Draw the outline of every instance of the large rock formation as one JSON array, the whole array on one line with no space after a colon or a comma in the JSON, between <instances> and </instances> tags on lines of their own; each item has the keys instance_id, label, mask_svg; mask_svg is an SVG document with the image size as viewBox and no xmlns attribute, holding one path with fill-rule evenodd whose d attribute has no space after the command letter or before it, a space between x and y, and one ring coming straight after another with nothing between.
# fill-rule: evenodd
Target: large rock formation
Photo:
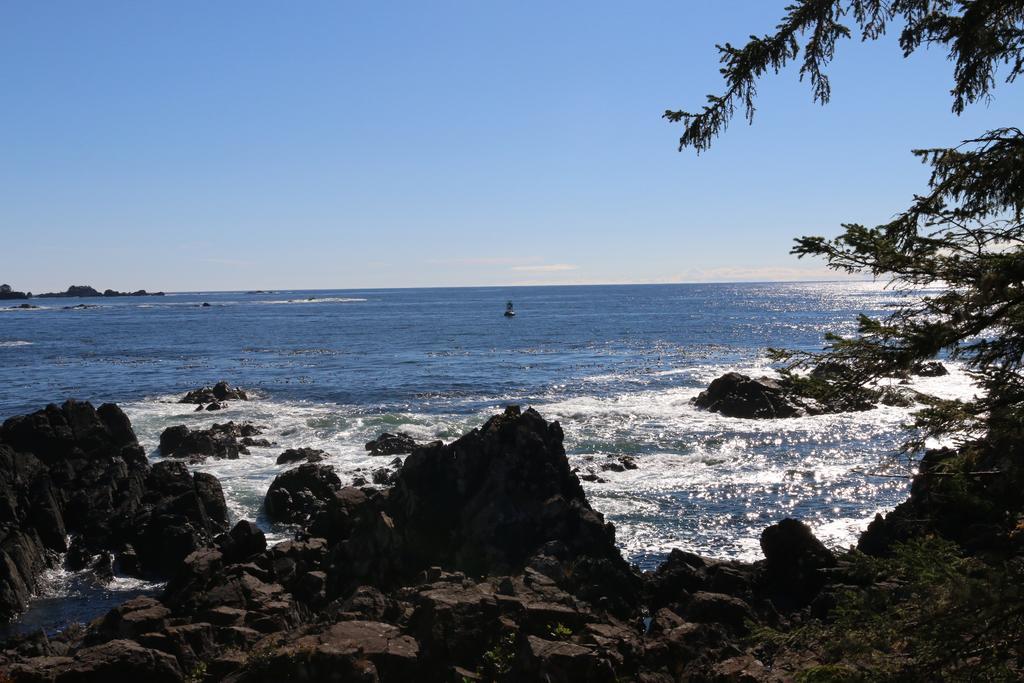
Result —
<instances>
[{"instance_id":1,"label":"large rock formation","mask_svg":"<svg viewBox=\"0 0 1024 683\"><path fill-rule=\"evenodd\" d=\"M790 396L783 385L779 381L769 378L754 379L740 373L730 372L714 380L705 391L701 392L693 401L698 408L732 417L743 418L784 418L801 416L807 413L807 406Z\"/></svg>"},{"instance_id":2,"label":"large rock formation","mask_svg":"<svg viewBox=\"0 0 1024 683\"><path fill-rule=\"evenodd\" d=\"M365 444L365 449L373 455L384 456L407 454L411 453L420 446L413 437L405 433L401 432L394 434L385 432L375 439L370 441Z\"/></svg>"},{"instance_id":3,"label":"large rock formation","mask_svg":"<svg viewBox=\"0 0 1024 683\"><path fill-rule=\"evenodd\" d=\"M162 432L159 440L160 452L165 457L185 459L191 462L200 462L209 457L217 459L237 459L242 454L249 454L248 446L271 446L265 439L257 440L253 437L262 434L264 428L248 423L240 423L229 422L224 424L214 423L210 428L192 430L183 424L169 427Z\"/></svg>"},{"instance_id":4,"label":"large rock formation","mask_svg":"<svg viewBox=\"0 0 1024 683\"><path fill-rule=\"evenodd\" d=\"M67 553L65 560L72 569L84 568L100 555L99 561L108 563L113 553L125 572L163 574L173 572L184 556L201 545L226 525L226 505L218 482L208 475L193 475L169 463L151 469L126 416L115 404L105 404L96 409L89 403L69 401L59 407L53 404L33 414L8 419L0 429L0 571L0 618L7 618L25 607L30 596L36 591L39 572L57 561L57 553Z\"/></svg>"},{"instance_id":5,"label":"large rock formation","mask_svg":"<svg viewBox=\"0 0 1024 683\"><path fill-rule=\"evenodd\" d=\"M623 561L614 544L614 530L590 507L564 453L560 426L512 407L451 444L417 449L396 473L392 489L343 487L326 466L306 463L279 476L267 497L267 515L301 524L296 537L268 548L262 531L246 520L189 553L159 599L141 598L124 603L79 632L73 630L52 639L31 637L9 641L0 651L0 672L17 681L143 680L259 683L284 680L389 681L572 681L789 680L785 672L766 667L749 641L750 626L775 626L787 619L799 620L826 570L848 583L844 571L801 523L785 521L764 535L765 563L718 562L675 550L658 571L642 575ZM149 491L189 493L174 461L146 474L168 483L138 483ZM217 496L196 482L197 495L208 518ZM196 512L182 502L172 506L181 520ZM109 432L123 434L126 421L112 420Z\"/></svg>"},{"instance_id":6,"label":"large rock formation","mask_svg":"<svg viewBox=\"0 0 1024 683\"><path fill-rule=\"evenodd\" d=\"M63 292L55 292L39 294L39 298L65 298L76 297L80 298L85 297L89 298L96 297L114 297L137 296L164 296L164 292L154 292L150 293L143 289L132 292L122 292L110 289L107 289L101 292L90 286L80 285L73 285Z\"/></svg>"},{"instance_id":7,"label":"large rock formation","mask_svg":"<svg viewBox=\"0 0 1024 683\"><path fill-rule=\"evenodd\" d=\"M200 404L217 403L228 400L248 400L247 392L240 388L236 387L231 387L227 381L219 381L211 387L203 387L192 390L186 393L179 401L179 403Z\"/></svg>"},{"instance_id":8,"label":"large rock formation","mask_svg":"<svg viewBox=\"0 0 1024 683\"><path fill-rule=\"evenodd\" d=\"M3 283L0 287L0 300L11 300L26 299L31 297L31 293L22 292L13 290L11 286Z\"/></svg>"}]
</instances>

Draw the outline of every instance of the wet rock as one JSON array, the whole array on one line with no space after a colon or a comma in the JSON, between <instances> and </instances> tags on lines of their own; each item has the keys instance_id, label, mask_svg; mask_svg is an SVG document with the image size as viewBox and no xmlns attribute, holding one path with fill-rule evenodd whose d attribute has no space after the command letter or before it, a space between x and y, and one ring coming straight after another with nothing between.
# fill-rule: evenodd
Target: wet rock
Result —
<instances>
[{"instance_id":1,"label":"wet rock","mask_svg":"<svg viewBox=\"0 0 1024 683\"><path fill-rule=\"evenodd\" d=\"M294 449L288 449L281 453L276 460L277 464L290 464L300 462L317 463L325 459L328 455L325 451L311 448L298 448Z\"/></svg>"},{"instance_id":2,"label":"wet rock","mask_svg":"<svg viewBox=\"0 0 1024 683\"><path fill-rule=\"evenodd\" d=\"M378 455L385 456L390 455L409 454L420 445L410 435L400 432L395 434L383 433L377 438L365 444L365 449L373 455Z\"/></svg>"},{"instance_id":3,"label":"wet rock","mask_svg":"<svg viewBox=\"0 0 1024 683\"><path fill-rule=\"evenodd\" d=\"M211 387L204 387L187 392L179 401L179 403L206 404L218 403L227 400L248 400L248 395L243 389L231 387L227 382L221 381ZM204 304L205 307L210 304Z\"/></svg>"},{"instance_id":4,"label":"wet rock","mask_svg":"<svg viewBox=\"0 0 1024 683\"><path fill-rule=\"evenodd\" d=\"M623 472L627 470L634 470L638 468L635 458L631 456L624 456L601 464L601 470L604 471Z\"/></svg>"},{"instance_id":5,"label":"wet rock","mask_svg":"<svg viewBox=\"0 0 1024 683\"><path fill-rule=\"evenodd\" d=\"M39 572L54 563L55 554L69 550L67 540L70 535L84 568L103 550L116 548L127 536L121 520L130 519L139 507L148 466L126 417L117 407L109 404L95 410L91 404L69 401L60 406L52 405L33 414L7 419L0 428L0 604L0 618L6 618L23 608L36 589Z\"/></svg>"},{"instance_id":6,"label":"wet rock","mask_svg":"<svg viewBox=\"0 0 1024 683\"><path fill-rule=\"evenodd\" d=\"M305 523L325 509L328 501L341 487L341 483L331 466L307 463L278 475L272 483L265 497L265 507L268 518L273 521L289 523Z\"/></svg>"},{"instance_id":7,"label":"wet rock","mask_svg":"<svg viewBox=\"0 0 1024 683\"><path fill-rule=\"evenodd\" d=\"M211 475L203 473L191 474L182 462L162 461L153 466L145 481L146 489L139 511L132 521L130 541L136 551L145 570L159 576L174 572L185 557L202 546L227 527L227 508L219 482Z\"/></svg>"},{"instance_id":8,"label":"wet rock","mask_svg":"<svg viewBox=\"0 0 1024 683\"><path fill-rule=\"evenodd\" d=\"M445 566L477 575L519 568L545 543L556 540L564 543L571 554L606 558L622 563L614 542L614 530L589 504L565 457L560 425L546 422L536 411L512 407L451 444L418 448L405 461L386 497L368 501L347 514L364 520L365 527L357 527L347 549L355 567L366 565L366 557L375 557L374 568L366 567L379 580L395 573L411 573L430 566Z\"/></svg>"},{"instance_id":9,"label":"wet rock","mask_svg":"<svg viewBox=\"0 0 1024 683\"><path fill-rule=\"evenodd\" d=\"M693 401L698 408L730 417L745 418L784 418L800 416L806 414L805 408L788 396L781 382L768 378L754 379L739 373L730 372L714 380L705 391L701 392Z\"/></svg>"},{"instance_id":10,"label":"wet rock","mask_svg":"<svg viewBox=\"0 0 1024 683\"><path fill-rule=\"evenodd\" d=\"M249 453L247 446L242 442L246 439L261 434L263 428L247 423L237 424L233 422L222 424L213 424L210 428L192 430L181 424L165 429L160 438L160 451L165 457L186 459L191 462L200 462L209 457L220 459L237 459L239 455Z\"/></svg>"},{"instance_id":11,"label":"wet rock","mask_svg":"<svg viewBox=\"0 0 1024 683\"><path fill-rule=\"evenodd\" d=\"M934 377L947 376L949 372L945 365L939 361L924 361L917 364L912 368L911 373L918 376L925 377Z\"/></svg>"}]
</instances>

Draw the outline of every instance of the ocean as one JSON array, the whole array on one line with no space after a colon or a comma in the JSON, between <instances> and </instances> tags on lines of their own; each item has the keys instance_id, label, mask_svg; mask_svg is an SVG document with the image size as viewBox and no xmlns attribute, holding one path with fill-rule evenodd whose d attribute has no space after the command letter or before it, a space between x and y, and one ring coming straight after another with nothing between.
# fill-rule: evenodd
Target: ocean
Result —
<instances>
[{"instance_id":1,"label":"ocean","mask_svg":"<svg viewBox=\"0 0 1024 683\"><path fill-rule=\"evenodd\" d=\"M851 333L858 313L883 314L907 294L866 282L720 284L187 293L137 298L32 300L40 309L12 309L0 301L0 419L71 398L120 404L154 461L160 432L170 425L207 426L213 422L248 421L267 427L264 437L277 444L233 461L210 461L195 467L220 477L234 518L255 519L273 539L285 537L261 516L262 497L273 478L287 467L274 463L285 448L308 446L323 449L344 482L382 465L364 451L364 443L385 431L407 431L419 440L452 440L509 404L533 407L564 427L567 455L581 473L593 471L606 481L583 483L592 505L614 524L623 554L644 569L652 568L674 547L718 558L759 559L759 531L787 515L805 520L829 546L848 546L876 513L889 510L907 496L909 481L895 456L910 409L883 407L860 413L759 421L732 419L696 410L689 402L714 378L731 369L755 375L769 370L766 348L820 349L826 331ZM81 617L146 586L126 579L104 588L83 586L81 578L54 571L50 589L24 623L38 625ZM255 393L254 401L231 401L223 411L197 413L176 401L185 391L223 379ZM915 379L913 387L952 398L974 392L968 377L953 364L948 377ZM625 455L635 456L637 470L601 471L603 461ZM516 317L503 317L506 301L515 302Z\"/></svg>"}]
</instances>

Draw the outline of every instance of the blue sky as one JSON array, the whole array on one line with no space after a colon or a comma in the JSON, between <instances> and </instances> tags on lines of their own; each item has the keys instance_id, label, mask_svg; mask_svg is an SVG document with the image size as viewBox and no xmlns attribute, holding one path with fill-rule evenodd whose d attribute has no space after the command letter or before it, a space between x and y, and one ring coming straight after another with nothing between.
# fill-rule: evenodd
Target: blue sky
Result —
<instances>
[{"instance_id":1,"label":"blue sky","mask_svg":"<svg viewBox=\"0 0 1024 683\"><path fill-rule=\"evenodd\" d=\"M786 1L596 2L40 2L23 1L0 4L0 280L40 293L78 283L101 287L180 290L379 287L805 279L823 276L821 265L788 256L791 238L804 234L836 234L840 222L880 223L901 208L924 184L926 172L908 149L953 143L989 127L1018 123L1024 100L1021 87L1000 86L992 104L975 106L959 118L950 114L950 66L938 51L903 60L895 41L841 44L833 70L834 101L821 109L792 69L763 83L754 127L739 120L708 154L675 151L680 130L659 117L666 108L696 108L720 85L714 44L772 30Z\"/></svg>"}]
</instances>

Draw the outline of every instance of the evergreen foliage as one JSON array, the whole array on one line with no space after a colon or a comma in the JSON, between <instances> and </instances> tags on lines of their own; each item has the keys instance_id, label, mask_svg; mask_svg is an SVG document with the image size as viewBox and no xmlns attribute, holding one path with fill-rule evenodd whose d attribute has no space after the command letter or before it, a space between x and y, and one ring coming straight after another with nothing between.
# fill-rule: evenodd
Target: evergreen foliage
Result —
<instances>
[{"instance_id":1,"label":"evergreen foliage","mask_svg":"<svg viewBox=\"0 0 1024 683\"><path fill-rule=\"evenodd\" d=\"M890 222L872 227L847 222L836 239L813 236L796 239L794 255L822 257L832 269L883 278L913 294L885 318L860 317L856 336L829 335L826 357L848 368L830 379L835 391L853 391L880 377L898 375L922 360L944 354L963 362L984 390L984 396L971 401L932 400L917 414L918 438L908 445L919 448L928 435L952 435L964 440L985 435L997 440L1019 435L1024 416L1024 134L1019 127L1009 126L984 133L953 147L913 151L932 170L927 189ZM728 43L718 46L726 88L722 94L710 96L701 112L666 111L665 118L684 125L679 147L705 151L742 107L749 122L754 118L757 80L796 61L801 79L809 79L815 101L827 104L832 90L825 69L834 56L837 43L847 39L876 40L897 23L901 29L899 40L905 56L927 46L944 49L953 65L952 110L959 115L969 104L989 99L1000 82L1012 83L1024 70L1024 0L800 0L787 7L774 35L752 36L741 48ZM788 361L787 370L822 361L818 355L775 352L778 360Z\"/></svg>"}]
</instances>

